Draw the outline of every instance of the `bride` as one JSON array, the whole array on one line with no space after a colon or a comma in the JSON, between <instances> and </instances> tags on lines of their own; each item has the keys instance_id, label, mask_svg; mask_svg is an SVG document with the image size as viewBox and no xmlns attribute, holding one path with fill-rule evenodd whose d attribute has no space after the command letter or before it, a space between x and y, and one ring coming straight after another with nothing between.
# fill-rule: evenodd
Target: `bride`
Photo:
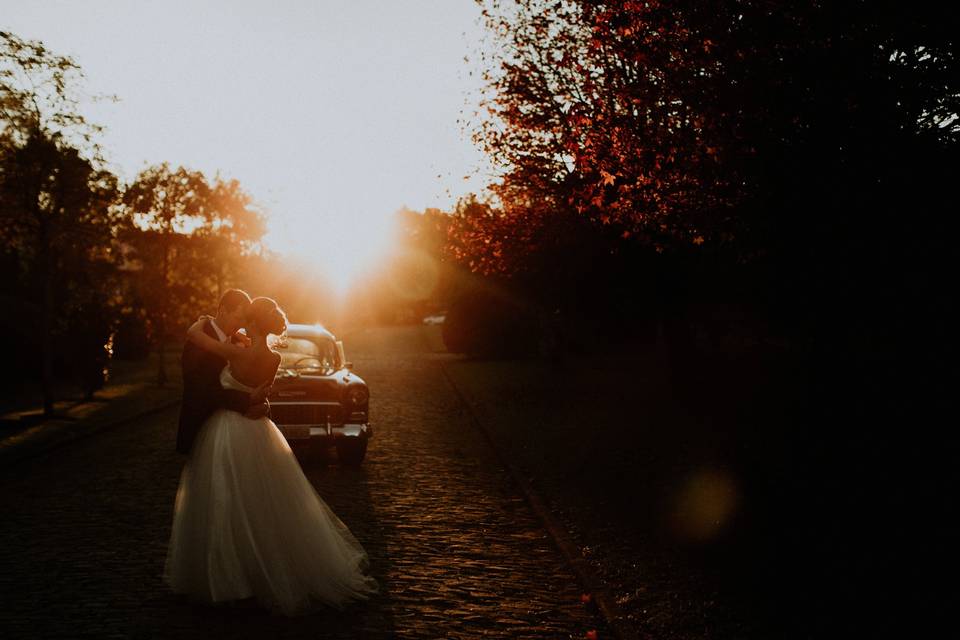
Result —
<instances>
[{"instance_id":1,"label":"bride","mask_svg":"<svg viewBox=\"0 0 960 640\"><path fill-rule=\"evenodd\" d=\"M163 578L174 591L207 603L253 598L272 610L291 616L317 608L317 603L342 609L348 601L365 599L380 589L375 579L364 574L370 563L365 550L309 483L281 432L269 418L251 419L237 412L220 409L203 424L181 476ZM275 377L281 358L267 344L268 335L284 333L287 318L273 300L263 297L252 300L246 330L251 342L249 348L219 341L203 333L203 317L188 330L188 339L228 360L219 377L224 388L249 392Z\"/></svg>"}]
</instances>

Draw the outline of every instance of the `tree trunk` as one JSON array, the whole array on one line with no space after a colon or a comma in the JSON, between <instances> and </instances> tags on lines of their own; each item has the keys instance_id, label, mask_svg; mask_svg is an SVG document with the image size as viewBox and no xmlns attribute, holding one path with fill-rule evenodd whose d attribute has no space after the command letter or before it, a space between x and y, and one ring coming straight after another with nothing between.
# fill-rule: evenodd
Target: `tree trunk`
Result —
<instances>
[{"instance_id":1,"label":"tree trunk","mask_svg":"<svg viewBox=\"0 0 960 640\"><path fill-rule=\"evenodd\" d=\"M53 265L54 257L50 249L49 231L46 225L42 225L39 237L38 247L41 263L41 282L42 292L40 310L41 317L40 321L41 377L41 388L44 416L49 417L53 415L55 400L53 361L54 350L53 337L54 276L53 271Z\"/></svg>"},{"instance_id":2,"label":"tree trunk","mask_svg":"<svg viewBox=\"0 0 960 640\"><path fill-rule=\"evenodd\" d=\"M157 352L158 356L158 367L157 384L161 387L165 386L167 379L167 375L165 365L165 341L161 338L165 332L165 323L162 319L159 324L160 328L161 339L159 340Z\"/></svg>"},{"instance_id":3,"label":"tree trunk","mask_svg":"<svg viewBox=\"0 0 960 640\"><path fill-rule=\"evenodd\" d=\"M158 361L157 384L162 387L165 385L168 379L165 364L165 342L167 331L166 320L167 310L165 306L169 301L169 297L166 294L168 290L169 244L167 238L164 239L161 279L161 292L158 318L157 347Z\"/></svg>"}]
</instances>

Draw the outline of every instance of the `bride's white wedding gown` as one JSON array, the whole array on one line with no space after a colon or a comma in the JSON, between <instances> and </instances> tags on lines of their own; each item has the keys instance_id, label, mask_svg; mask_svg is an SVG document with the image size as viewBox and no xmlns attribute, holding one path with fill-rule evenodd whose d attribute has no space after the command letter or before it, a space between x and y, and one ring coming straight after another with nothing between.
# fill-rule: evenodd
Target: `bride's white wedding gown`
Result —
<instances>
[{"instance_id":1,"label":"bride's white wedding gown","mask_svg":"<svg viewBox=\"0 0 960 640\"><path fill-rule=\"evenodd\" d=\"M180 479L163 579L174 591L204 602L220 602L254 597L266 607L287 615L301 614L326 604L340 609L351 600L366 599L379 588L375 579L365 574L370 562L364 549L342 521L329 508L309 482L281 432L269 418L251 419L233 411L217 410L200 429ZM229 365L221 372L221 384L227 388L252 391L230 375Z\"/></svg>"}]
</instances>

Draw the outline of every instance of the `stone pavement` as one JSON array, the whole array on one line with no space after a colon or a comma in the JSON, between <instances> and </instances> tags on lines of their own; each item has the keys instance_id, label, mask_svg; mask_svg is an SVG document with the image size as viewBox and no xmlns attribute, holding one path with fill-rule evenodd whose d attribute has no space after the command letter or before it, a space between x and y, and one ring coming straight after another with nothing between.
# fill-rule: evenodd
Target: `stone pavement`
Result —
<instances>
[{"instance_id":1,"label":"stone pavement","mask_svg":"<svg viewBox=\"0 0 960 640\"><path fill-rule=\"evenodd\" d=\"M348 355L370 386L372 420L377 431L362 469L304 463L305 471L320 494L366 547L383 593L368 602L297 618L283 618L255 608L195 605L168 591L160 579L171 523L173 502L184 458L174 451L176 408L86 438L0 473L0 638L322 638L582 638L594 628L601 639L611 637L599 617L580 602L580 587L550 539L463 410L438 367L444 355L429 353L417 328L378 329L345 338Z\"/></svg>"}]
</instances>

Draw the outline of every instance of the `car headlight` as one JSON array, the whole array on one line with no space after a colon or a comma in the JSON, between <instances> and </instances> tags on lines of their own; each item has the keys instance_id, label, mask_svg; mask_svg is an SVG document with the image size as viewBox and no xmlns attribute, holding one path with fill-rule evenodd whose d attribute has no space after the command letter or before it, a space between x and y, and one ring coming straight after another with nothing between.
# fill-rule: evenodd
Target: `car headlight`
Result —
<instances>
[{"instance_id":1,"label":"car headlight","mask_svg":"<svg viewBox=\"0 0 960 640\"><path fill-rule=\"evenodd\" d=\"M355 406L361 405L367 401L368 397L368 391L363 387L354 387L348 391L347 396L349 403Z\"/></svg>"}]
</instances>

